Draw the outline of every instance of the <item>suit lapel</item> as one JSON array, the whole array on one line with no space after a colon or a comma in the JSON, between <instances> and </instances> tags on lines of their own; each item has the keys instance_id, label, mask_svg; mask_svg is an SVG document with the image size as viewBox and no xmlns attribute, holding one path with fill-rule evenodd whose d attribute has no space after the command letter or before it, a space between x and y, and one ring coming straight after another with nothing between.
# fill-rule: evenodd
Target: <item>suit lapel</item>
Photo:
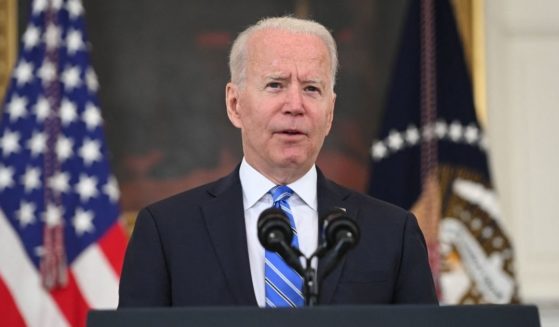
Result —
<instances>
[{"instance_id":1,"label":"suit lapel","mask_svg":"<svg viewBox=\"0 0 559 327\"><path fill-rule=\"evenodd\" d=\"M325 178L323 174L318 170L317 188L318 202L319 226L319 235L322 235L322 217L331 210L337 207L345 209L350 217L357 218L358 208L347 200L351 194L349 190L340 187ZM334 270L321 282L320 289L319 304L330 304L335 290L345 263L345 259L344 257ZM318 270L320 274L322 272L323 268L319 260ZM321 238L318 242L322 242Z\"/></svg>"},{"instance_id":2,"label":"suit lapel","mask_svg":"<svg viewBox=\"0 0 559 327\"><path fill-rule=\"evenodd\" d=\"M213 189L209 190L210 195L215 198L203 205L202 209L209 233L228 284L234 297L240 305L257 305L252 282L248 255L242 191L237 168L233 173L218 181Z\"/></svg>"},{"instance_id":3,"label":"suit lapel","mask_svg":"<svg viewBox=\"0 0 559 327\"><path fill-rule=\"evenodd\" d=\"M238 304L243 305L257 305L251 275L248 255L247 242L242 194L242 190L237 168L234 172L216 183L214 188L208 191L214 199L203 205L202 209L210 237L214 246L224 274L230 289ZM351 217L357 217L358 208L347 201L351 191L340 187L326 179L319 169L318 171L317 188L319 220L329 211L335 207L344 208ZM330 304L346 260L344 258L338 265L322 282L320 289L320 295L319 304ZM322 271L320 262L317 270ZM319 221L320 229L323 222Z\"/></svg>"}]
</instances>

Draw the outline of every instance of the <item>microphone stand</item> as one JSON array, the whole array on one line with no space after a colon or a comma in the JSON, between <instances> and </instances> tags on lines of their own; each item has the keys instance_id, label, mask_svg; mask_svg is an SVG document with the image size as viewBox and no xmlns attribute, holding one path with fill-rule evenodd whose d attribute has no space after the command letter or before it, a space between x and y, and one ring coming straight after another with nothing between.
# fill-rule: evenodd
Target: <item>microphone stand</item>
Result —
<instances>
[{"instance_id":1,"label":"microphone stand","mask_svg":"<svg viewBox=\"0 0 559 327\"><path fill-rule=\"evenodd\" d=\"M304 278L304 287L303 292L305 300L305 306L311 307L318 305L319 291L318 275L316 269L313 268L311 264L312 259L316 257L314 253L309 259L305 257L306 261L306 265L303 278Z\"/></svg>"},{"instance_id":2,"label":"microphone stand","mask_svg":"<svg viewBox=\"0 0 559 327\"><path fill-rule=\"evenodd\" d=\"M293 247L290 243L292 235L289 235L290 227L287 218L284 213L275 208L271 208L261 214L258 224L258 237L265 248L271 251L277 252L289 266L299 273L303 279L303 295L305 302L305 306L314 306L318 305L320 287L319 282L327 276L339 262L349 249L353 247L358 240L359 236L359 228L342 211L338 210L334 212L327 217L328 221L332 224L325 227L329 241L324 242L320 244L313 254L308 258L296 247ZM312 267L312 261L315 257L318 261L324 259L320 276L318 275L318 271ZM305 267L303 267L301 258L304 258ZM285 242L288 237L289 243Z\"/></svg>"},{"instance_id":3,"label":"microphone stand","mask_svg":"<svg viewBox=\"0 0 559 327\"><path fill-rule=\"evenodd\" d=\"M314 306L318 305L319 291L318 275L317 270L313 268L311 263L314 258L319 258L321 252L322 247L314 253L308 258L297 248L291 248L296 256L304 259L305 265L304 269L301 264L297 264L293 261L290 262L284 259L288 265L296 271L302 276L303 280L303 295L305 302L305 306Z\"/></svg>"},{"instance_id":4,"label":"microphone stand","mask_svg":"<svg viewBox=\"0 0 559 327\"><path fill-rule=\"evenodd\" d=\"M309 258L307 258L301 252L301 255L305 258L306 262L305 268L303 276L304 280L303 289L303 293L305 300L305 306L316 306L319 304L318 302L320 290L320 280L325 277L325 273L321 278L319 278L317 269L314 269L311 264L313 259L316 258L318 263L321 258L326 254L328 250L325 244L321 244Z\"/></svg>"},{"instance_id":5,"label":"microphone stand","mask_svg":"<svg viewBox=\"0 0 559 327\"><path fill-rule=\"evenodd\" d=\"M299 251L298 254L304 258L306 263L304 269L301 273L304 281L303 286L303 293L305 300L305 306L317 306L319 297L320 287L320 281L329 275L344 255L348 248L351 247L350 242L348 238L342 238L332 249L328 249L326 245L320 245L314 253L308 258ZM317 270L313 268L311 262L315 257L318 260L323 260L323 269L319 277Z\"/></svg>"}]
</instances>

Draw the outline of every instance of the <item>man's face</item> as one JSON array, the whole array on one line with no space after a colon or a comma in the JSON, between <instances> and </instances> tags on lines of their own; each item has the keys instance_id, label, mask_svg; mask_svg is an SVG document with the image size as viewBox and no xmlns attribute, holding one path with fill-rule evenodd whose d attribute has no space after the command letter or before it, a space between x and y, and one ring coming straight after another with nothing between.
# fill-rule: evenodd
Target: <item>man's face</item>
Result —
<instances>
[{"instance_id":1,"label":"man's face","mask_svg":"<svg viewBox=\"0 0 559 327\"><path fill-rule=\"evenodd\" d=\"M244 82L242 86L229 83L226 90L228 115L233 125L241 129L244 155L248 162L263 174L279 183L288 183L302 176L314 163L322 146L323 142L331 127L335 100L335 95L332 89L331 62L327 48L320 38L310 35L298 34L277 30L262 30L254 33L248 41L248 54Z\"/></svg>"}]
</instances>

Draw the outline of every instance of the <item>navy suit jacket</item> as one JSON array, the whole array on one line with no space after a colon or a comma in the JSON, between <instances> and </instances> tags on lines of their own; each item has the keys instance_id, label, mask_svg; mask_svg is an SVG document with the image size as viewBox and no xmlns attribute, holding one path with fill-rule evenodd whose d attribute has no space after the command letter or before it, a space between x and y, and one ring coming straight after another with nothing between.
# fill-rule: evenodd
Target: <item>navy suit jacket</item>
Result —
<instances>
[{"instance_id":1,"label":"navy suit jacket","mask_svg":"<svg viewBox=\"0 0 559 327\"><path fill-rule=\"evenodd\" d=\"M119 307L256 305L249 262L241 185L237 169L231 174L215 182L176 195L141 209L126 253L120 282L119 297ZM381 304L404 303L437 303L425 242L414 216L407 211L360 193L349 190L326 179L319 170L317 184L319 218L335 207L345 208L349 216L354 217L361 229L361 241L322 282L319 304Z\"/></svg>"}]
</instances>

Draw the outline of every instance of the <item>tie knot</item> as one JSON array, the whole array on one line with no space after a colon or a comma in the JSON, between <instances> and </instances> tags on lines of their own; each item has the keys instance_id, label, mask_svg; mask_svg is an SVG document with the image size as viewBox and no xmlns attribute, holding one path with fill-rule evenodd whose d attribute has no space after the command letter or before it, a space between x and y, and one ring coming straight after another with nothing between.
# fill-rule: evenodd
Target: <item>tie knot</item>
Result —
<instances>
[{"instance_id":1,"label":"tie knot","mask_svg":"<svg viewBox=\"0 0 559 327\"><path fill-rule=\"evenodd\" d=\"M281 201L287 200L293 193L292 189L285 185L278 185L270 190L270 194L272 195L273 201L275 203Z\"/></svg>"}]
</instances>

